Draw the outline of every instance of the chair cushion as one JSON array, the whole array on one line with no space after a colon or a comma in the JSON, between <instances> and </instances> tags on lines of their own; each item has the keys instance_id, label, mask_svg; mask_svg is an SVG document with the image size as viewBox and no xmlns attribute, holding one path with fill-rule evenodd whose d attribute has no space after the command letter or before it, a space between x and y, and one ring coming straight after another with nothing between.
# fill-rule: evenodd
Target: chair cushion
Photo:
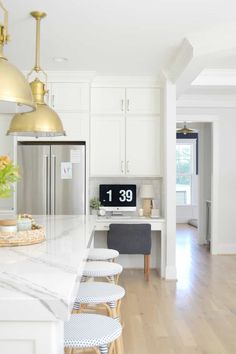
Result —
<instances>
[{"instance_id":1,"label":"chair cushion","mask_svg":"<svg viewBox=\"0 0 236 354\"><path fill-rule=\"evenodd\" d=\"M92 262L87 262L83 271L83 276L92 277L102 277L113 276L121 273L123 269L123 267L119 264L111 262L99 261L94 261Z\"/></svg>"},{"instance_id":2,"label":"chair cushion","mask_svg":"<svg viewBox=\"0 0 236 354\"><path fill-rule=\"evenodd\" d=\"M118 338L121 334L122 328L119 321L106 316L94 314L78 314L72 315L69 321L65 322L64 329L64 346L72 348L85 348L98 347L112 342Z\"/></svg>"},{"instance_id":3,"label":"chair cushion","mask_svg":"<svg viewBox=\"0 0 236 354\"><path fill-rule=\"evenodd\" d=\"M84 283L80 283L79 289L75 302L78 303L93 303L97 304L102 303L107 303L111 302L116 301L124 297L125 293L125 290L121 286L109 283L103 282L86 282Z\"/></svg>"},{"instance_id":4,"label":"chair cushion","mask_svg":"<svg viewBox=\"0 0 236 354\"><path fill-rule=\"evenodd\" d=\"M89 252L88 259L89 260L95 261L104 260L104 261L116 258L119 256L119 252L113 249L101 248L91 248Z\"/></svg>"},{"instance_id":5,"label":"chair cushion","mask_svg":"<svg viewBox=\"0 0 236 354\"><path fill-rule=\"evenodd\" d=\"M114 249L118 250L120 254L138 254L149 255L151 252L151 224L111 224L108 233L107 241L108 247Z\"/></svg>"}]
</instances>

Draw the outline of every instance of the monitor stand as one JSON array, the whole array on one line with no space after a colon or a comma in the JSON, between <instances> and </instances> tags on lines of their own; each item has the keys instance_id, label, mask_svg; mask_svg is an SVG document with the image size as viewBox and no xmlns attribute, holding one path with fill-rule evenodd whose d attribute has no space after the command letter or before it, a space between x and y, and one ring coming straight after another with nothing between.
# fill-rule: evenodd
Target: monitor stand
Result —
<instances>
[{"instance_id":1,"label":"monitor stand","mask_svg":"<svg viewBox=\"0 0 236 354\"><path fill-rule=\"evenodd\" d=\"M112 211L111 216L123 216L124 214L120 211Z\"/></svg>"}]
</instances>

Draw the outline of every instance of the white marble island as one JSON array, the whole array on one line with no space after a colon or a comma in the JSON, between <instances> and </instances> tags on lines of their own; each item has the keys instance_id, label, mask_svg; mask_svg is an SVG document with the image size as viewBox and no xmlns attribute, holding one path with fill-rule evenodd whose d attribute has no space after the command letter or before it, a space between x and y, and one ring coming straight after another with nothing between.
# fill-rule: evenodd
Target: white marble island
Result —
<instances>
[{"instance_id":1,"label":"white marble island","mask_svg":"<svg viewBox=\"0 0 236 354\"><path fill-rule=\"evenodd\" d=\"M0 248L0 353L9 354L63 354L63 331L64 321L69 319L71 310L79 284L80 278L87 255L87 249L92 241L96 218L92 216L61 216L35 216L36 221L46 227L46 242L30 246Z\"/></svg>"}]
</instances>

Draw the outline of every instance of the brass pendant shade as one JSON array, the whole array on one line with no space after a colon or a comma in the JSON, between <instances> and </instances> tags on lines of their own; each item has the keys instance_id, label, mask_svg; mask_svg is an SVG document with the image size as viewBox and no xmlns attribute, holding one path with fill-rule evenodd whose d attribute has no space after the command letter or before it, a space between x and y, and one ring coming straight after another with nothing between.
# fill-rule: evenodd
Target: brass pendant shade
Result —
<instances>
[{"instance_id":1,"label":"brass pendant shade","mask_svg":"<svg viewBox=\"0 0 236 354\"><path fill-rule=\"evenodd\" d=\"M66 135L64 130L63 125L59 117L56 112L47 105L44 100L44 97L47 92L45 85L37 76L30 84L31 89L36 106L36 110L34 112L21 114L16 114L13 118L10 125L7 135L27 136L38 137L46 137L61 136ZM46 73L41 69L39 62L39 52L40 30L40 22L42 18L46 16L46 13L35 11L30 14L36 19L36 58L34 67L28 76L33 72L37 73L42 72L47 79Z\"/></svg>"},{"instance_id":2,"label":"brass pendant shade","mask_svg":"<svg viewBox=\"0 0 236 354\"><path fill-rule=\"evenodd\" d=\"M197 131L195 130L187 127L187 125L185 121L184 123L184 127L182 128L177 129L176 132L179 133L186 135L189 134L194 133Z\"/></svg>"},{"instance_id":3,"label":"brass pendant shade","mask_svg":"<svg viewBox=\"0 0 236 354\"><path fill-rule=\"evenodd\" d=\"M4 7L0 0L0 7L4 13L4 25L0 25L0 113L7 113L30 112L35 110L35 105L30 87L28 82L22 73L4 57L3 50L4 45L8 42L8 15L7 11Z\"/></svg>"}]
</instances>

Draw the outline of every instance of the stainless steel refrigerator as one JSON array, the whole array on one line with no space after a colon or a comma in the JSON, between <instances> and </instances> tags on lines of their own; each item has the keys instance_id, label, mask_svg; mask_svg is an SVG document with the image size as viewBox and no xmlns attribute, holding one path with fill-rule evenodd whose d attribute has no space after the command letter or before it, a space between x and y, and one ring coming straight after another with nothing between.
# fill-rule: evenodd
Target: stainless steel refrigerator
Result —
<instances>
[{"instance_id":1,"label":"stainless steel refrigerator","mask_svg":"<svg viewBox=\"0 0 236 354\"><path fill-rule=\"evenodd\" d=\"M85 143L65 142L29 142L18 142L17 151L17 162L20 168L21 179L17 186L17 213L27 213L37 215L52 215L56 214L61 215L85 214L85 175L86 171L85 166Z\"/></svg>"}]
</instances>

